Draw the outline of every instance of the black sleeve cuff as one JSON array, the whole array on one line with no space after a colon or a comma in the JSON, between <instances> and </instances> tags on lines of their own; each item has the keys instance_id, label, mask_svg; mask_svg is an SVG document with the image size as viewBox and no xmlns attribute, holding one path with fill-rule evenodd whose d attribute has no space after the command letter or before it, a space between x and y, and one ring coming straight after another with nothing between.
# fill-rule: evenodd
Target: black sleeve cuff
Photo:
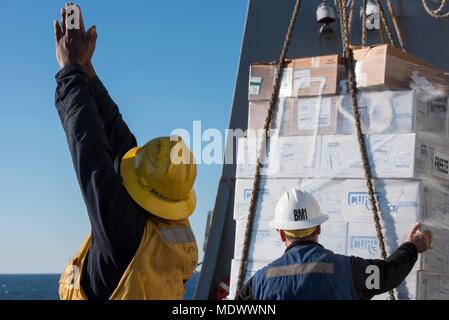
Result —
<instances>
[{"instance_id":1,"label":"black sleeve cuff","mask_svg":"<svg viewBox=\"0 0 449 320\"><path fill-rule=\"evenodd\" d=\"M72 74L81 73L87 76L87 75L82 67L77 63L73 64L71 64L66 66L62 69L55 75L55 79L58 81L67 76Z\"/></svg>"},{"instance_id":2,"label":"black sleeve cuff","mask_svg":"<svg viewBox=\"0 0 449 320\"><path fill-rule=\"evenodd\" d=\"M403 244L402 244L399 249L403 249L406 250L412 254L417 256L418 254L418 250L416 246L416 245L411 242L407 242Z\"/></svg>"}]
</instances>

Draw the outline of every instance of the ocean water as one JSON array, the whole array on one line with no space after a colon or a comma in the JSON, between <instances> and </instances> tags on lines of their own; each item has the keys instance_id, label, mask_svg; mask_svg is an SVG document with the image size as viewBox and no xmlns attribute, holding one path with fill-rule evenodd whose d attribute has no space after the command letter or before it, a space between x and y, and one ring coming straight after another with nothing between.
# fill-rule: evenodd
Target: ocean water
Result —
<instances>
[{"instance_id":1,"label":"ocean water","mask_svg":"<svg viewBox=\"0 0 449 320\"><path fill-rule=\"evenodd\" d=\"M0 300L53 300L58 299L58 287L59 275L55 274L48 275L0 275Z\"/></svg>"},{"instance_id":2,"label":"ocean water","mask_svg":"<svg viewBox=\"0 0 449 320\"><path fill-rule=\"evenodd\" d=\"M0 275L0 300L59 300L58 291L58 283L60 275L59 274L39 275ZM185 284L186 288L186 293L184 299L189 300L193 299L194 292L198 281L199 273L194 273L189 281Z\"/></svg>"}]
</instances>

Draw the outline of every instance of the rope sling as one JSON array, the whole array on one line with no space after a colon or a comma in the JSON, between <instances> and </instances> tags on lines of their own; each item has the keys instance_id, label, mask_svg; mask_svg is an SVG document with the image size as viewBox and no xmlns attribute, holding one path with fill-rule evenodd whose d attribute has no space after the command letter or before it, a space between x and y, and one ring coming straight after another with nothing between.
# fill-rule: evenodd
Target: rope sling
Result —
<instances>
[{"instance_id":1,"label":"rope sling","mask_svg":"<svg viewBox=\"0 0 449 320\"><path fill-rule=\"evenodd\" d=\"M442 11L446 5L447 4L447 0L442 0L440 6L439 5L438 9L434 10L430 8L426 0L421 0L424 7L427 13L433 17L437 19L444 19L448 17L449 17L449 11L445 13L442 13Z\"/></svg>"},{"instance_id":2,"label":"rope sling","mask_svg":"<svg viewBox=\"0 0 449 320\"><path fill-rule=\"evenodd\" d=\"M237 293L241 290L244 280L245 272L247 268L249 248L251 239L253 223L256 211L256 207L259 196L261 160L265 152L265 143L266 139L261 139L258 156L256 164L256 169L252 192L249 208L248 220L246 226L243 245L241 262L239 270L237 285ZM277 64L273 89L266 118L264 124L264 138L266 136L276 110L277 104L285 62L291 40L296 25L298 14L303 0L297 0L290 21L280 57Z\"/></svg>"},{"instance_id":3,"label":"rope sling","mask_svg":"<svg viewBox=\"0 0 449 320\"><path fill-rule=\"evenodd\" d=\"M379 212L367 151L367 147L363 136L357 98L358 92L355 71L355 62L350 42L356 0L353 0L349 17L347 16L345 0L337 0L340 14L340 25L342 40L343 53L347 73L349 90L351 97L358 144L362 162L369 200L372 210L378 243L382 259L386 259L387 255L380 221ZM261 176L262 159L265 154L265 139L261 139L256 166L255 174L244 238L241 263L239 269L237 284L237 293L242 289L248 262L249 249L251 240L257 203L259 199L259 191ZM264 137L267 138L267 133L271 126L273 117L276 112L281 83L289 47L296 24L302 1L297 0L295 4L282 49L276 68L272 93L264 125ZM381 21L381 38L384 31L391 45L396 47L396 43L380 0L375 0ZM393 5L391 0L387 0L387 7L392 19L394 28L401 50L405 51L405 45ZM421 0L427 12L436 18L441 19L448 17L449 13L440 13L448 0L443 0L438 10L433 10L428 7L426 0ZM362 28L361 38L363 48L367 44L366 15L367 0L363 0L362 11ZM389 293L390 300L396 300L392 289Z\"/></svg>"},{"instance_id":4,"label":"rope sling","mask_svg":"<svg viewBox=\"0 0 449 320\"><path fill-rule=\"evenodd\" d=\"M371 171L365 141L363 136L357 98L358 92L355 74L355 63L352 50L350 46L349 29L347 21L346 8L344 0L338 0L339 8L342 39L342 43L344 48L344 54L348 80L348 84L352 102L352 107L354 118L359 149L361 155L363 167L370 205L371 205L378 243L381 253L382 260L387 257L382 228L380 222L379 212L373 184ZM390 300L395 300L393 291L389 291Z\"/></svg>"}]
</instances>

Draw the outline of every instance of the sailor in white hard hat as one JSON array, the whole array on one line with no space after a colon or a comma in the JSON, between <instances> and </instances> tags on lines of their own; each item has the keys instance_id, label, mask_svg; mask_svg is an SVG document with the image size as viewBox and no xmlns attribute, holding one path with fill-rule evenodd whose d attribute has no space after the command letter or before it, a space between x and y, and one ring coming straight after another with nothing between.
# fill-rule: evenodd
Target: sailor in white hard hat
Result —
<instances>
[{"instance_id":1,"label":"sailor in white hard hat","mask_svg":"<svg viewBox=\"0 0 449 320\"><path fill-rule=\"evenodd\" d=\"M329 217L321 212L319 204L311 194L303 190L291 189L283 194L276 206L274 219L270 224L273 228L277 229L281 238L287 249L281 257L260 270L246 283L237 295L236 300L345 300L368 299L393 289L399 285L407 276L412 269L417 259L419 253L426 251L430 246L432 236L430 231L420 231L420 224L414 225L408 236L407 241L385 260L368 260L357 257L335 254L318 243L318 238L321 232L321 224L327 221ZM372 274L373 266L377 267L379 277L378 286L367 286L367 278Z\"/></svg>"}]
</instances>

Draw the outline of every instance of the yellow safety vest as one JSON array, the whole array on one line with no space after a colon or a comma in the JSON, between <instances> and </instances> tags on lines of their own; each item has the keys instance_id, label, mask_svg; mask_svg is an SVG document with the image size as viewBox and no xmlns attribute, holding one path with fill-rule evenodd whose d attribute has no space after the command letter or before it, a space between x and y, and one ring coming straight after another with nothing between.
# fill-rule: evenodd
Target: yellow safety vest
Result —
<instances>
[{"instance_id":1,"label":"yellow safety vest","mask_svg":"<svg viewBox=\"0 0 449 320\"><path fill-rule=\"evenodd\" d=\"M128 266L109 300L163 300L182 299L184 294L184 281L190 278L195 269L198 262L198 248L188 220L174 221L165 220L149 215L141 242L134 257ZM87 298L81 287L82 272L91 242L91 236L89 235L60 278L59 295L62 300L86 300Z\"/></svg>"}]
</instances>

